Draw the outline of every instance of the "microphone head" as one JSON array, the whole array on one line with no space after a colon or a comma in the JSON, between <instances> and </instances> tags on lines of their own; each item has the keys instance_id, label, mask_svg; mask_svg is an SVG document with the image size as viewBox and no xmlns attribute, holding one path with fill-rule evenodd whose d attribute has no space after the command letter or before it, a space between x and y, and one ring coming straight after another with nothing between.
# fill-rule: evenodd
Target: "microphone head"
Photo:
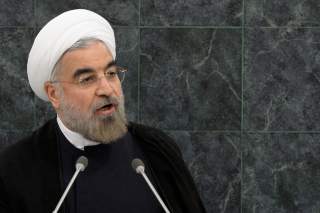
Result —
<instances>
[{"instance_id":1,"label":"microphone head","mask_svg":"<svg viewBox=\"0 0 320 213\"><path fill-rule=\"evenodd\" d=\"M88 165L88 160L85 156L81 156L77 159L76 164L76 169L80 169L82 171L86 170L85 169Z\"/></svg>"},{"instance_id":2,"label":"microphone head","mask_svg":"<svg viewBox=\"0 0 320 213\"><path fill-rule=\"evenodd\" d=\"M144 163L138 158L134 158L136 159L133 159L131 164L134 171L138 173L143 173L144 171L144 167L145 169Z\"/></svg>"}]
</instances>

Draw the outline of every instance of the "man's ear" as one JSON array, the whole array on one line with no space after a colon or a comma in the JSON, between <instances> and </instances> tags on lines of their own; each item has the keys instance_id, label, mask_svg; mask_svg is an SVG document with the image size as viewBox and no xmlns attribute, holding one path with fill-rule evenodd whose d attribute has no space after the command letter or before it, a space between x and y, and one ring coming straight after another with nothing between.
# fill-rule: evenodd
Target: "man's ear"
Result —
<instances>
[{"instance_id":1,"label":"man's ear","mask_svg":"<svg viewBox=\"0 0 320 213\"><path fill-rule=\"evenodd\" d=\"M54 86L51 82L47 81L46 83L45 81L44 88L47 94L47 96L49 100L53 106L56 110L59 109L60 103L60 99L59 95L58 88L55 87L57 86Z\"/></svg>"}]
</instances>

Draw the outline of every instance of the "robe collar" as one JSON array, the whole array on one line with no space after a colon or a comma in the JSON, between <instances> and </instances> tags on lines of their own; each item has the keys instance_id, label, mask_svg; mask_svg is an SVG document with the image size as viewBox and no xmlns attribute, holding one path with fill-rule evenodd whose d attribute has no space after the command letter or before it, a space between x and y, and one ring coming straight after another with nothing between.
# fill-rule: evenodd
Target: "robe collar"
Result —
<instances>
[{"instance_id":1,"label":"robe collar","mask_svg":"<svg viewBox=\"0 0 320 213\"><path fill-rule=\"evenodd\" d=\"M87 146L92 146L100 144L99 142L93 141L88 139L84 137L80 134L71 130L65 126L57 114L57 122L60 129L63 134L72 145L81 150L84 150L84 147Z\"/></svg>"}]
</instances>

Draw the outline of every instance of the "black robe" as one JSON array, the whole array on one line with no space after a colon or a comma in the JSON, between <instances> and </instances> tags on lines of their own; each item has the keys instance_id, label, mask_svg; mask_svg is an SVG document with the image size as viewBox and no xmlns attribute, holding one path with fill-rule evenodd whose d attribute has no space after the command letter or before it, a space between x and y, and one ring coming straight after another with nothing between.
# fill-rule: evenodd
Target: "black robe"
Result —
<instances>
[{"instance_id":1,"label":"black robe","mask_svg":"<svg viewBox=\"0 0 320 213\"><path fill-rule=\"evenodd\" d=\"M10 146L0 153L0 213L39 213L52 212L64 190L61 182L62 178L62 174L59 162L57 142L58 132L58 126L55 118L53 119L31 135L17 143ZM177 146L170 137L156 129L132 123L130 123L128 129L134 139L140 146L148 162L154 181L155 186L159 192L169 209L173 213L199 213L206 212L192 178L182 158L181 152Z\"/></svg>"}]
</instances>

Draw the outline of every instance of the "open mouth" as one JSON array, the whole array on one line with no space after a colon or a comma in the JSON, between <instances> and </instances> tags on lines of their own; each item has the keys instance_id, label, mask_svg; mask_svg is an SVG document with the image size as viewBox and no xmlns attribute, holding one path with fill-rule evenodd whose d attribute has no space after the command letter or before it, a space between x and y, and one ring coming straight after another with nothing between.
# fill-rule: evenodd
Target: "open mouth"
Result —
<instances>
[{"instance_id":1,"label":"open mouth","mask_svg":"<svg viewBox=\"0 0 320 213\"><path fill-rule=\"evenodd\" d=\"M107 104L105 105L100 108L99 108L96 110L97 114L105 115L109 115L113 113L115 110L115 105L113 104Z\"/></svg>"},{"instance_id":2,"label":"open mouth","mask_svg":"<svg viewBox=\"0 0 320 213\"><path fill-rule=\"evenodd\" d=\"M105 110L108 110L112 108L114 105L112 104L108 104L106 105L105 105L99 109Z\"/></svg>"}]
</instances>

